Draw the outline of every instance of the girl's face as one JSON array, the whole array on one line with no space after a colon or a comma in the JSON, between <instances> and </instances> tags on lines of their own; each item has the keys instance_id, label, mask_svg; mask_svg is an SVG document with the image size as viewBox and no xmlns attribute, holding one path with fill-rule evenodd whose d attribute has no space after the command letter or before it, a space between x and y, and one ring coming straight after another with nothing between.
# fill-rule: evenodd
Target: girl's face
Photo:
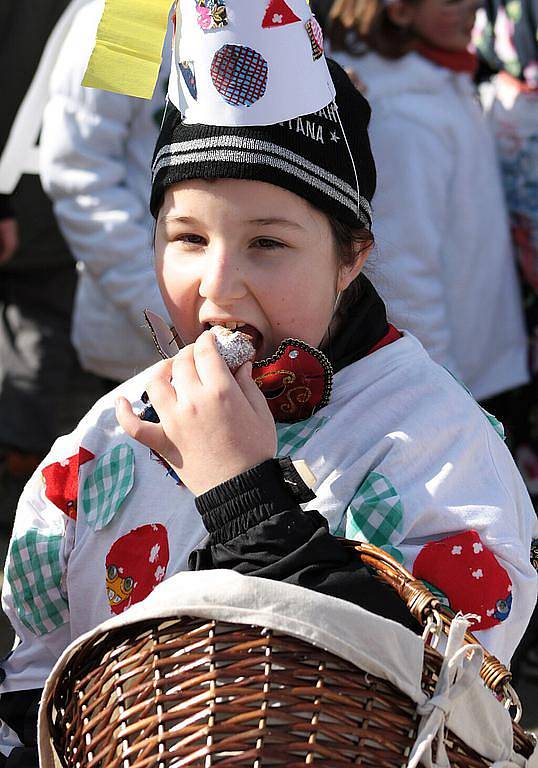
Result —
<instances>
[{"instance_id":1,"label":"girl's face","mask_svg":"<svg viewBox=\"0 0 538 768\"><path fill-rule=\"evenodd\" d=\"M413 30L419 38L431 45L450 51L463 51L469 46L476 13L481 4L480 0L422 0L417 5L399 1L394 6L405 6L401 12L406 16L405 25ZM398 9L394 7L393 11L398 15ZM396 23L400 23L396 18Z\"/></svg>"},{"instance_id":2,"label":"girl's face","mask_svg":"<svg viewBox=\"0 0 538 768\"><path fill-rule=\"evenodd\" d=\"M367 254L363 253L352 268L338 269L331 228L327 217L298 196L272 184L248 180L221 179L184 181L167 189L157 222L155 251L157 279L172 322L185 344L191 343L211 325L244 325L256 347L258 360L272 354L285 337L299 338L314 346L319 345L331 319L337 292L345 289L359 272Z\"/></svg>"}]
</instances>

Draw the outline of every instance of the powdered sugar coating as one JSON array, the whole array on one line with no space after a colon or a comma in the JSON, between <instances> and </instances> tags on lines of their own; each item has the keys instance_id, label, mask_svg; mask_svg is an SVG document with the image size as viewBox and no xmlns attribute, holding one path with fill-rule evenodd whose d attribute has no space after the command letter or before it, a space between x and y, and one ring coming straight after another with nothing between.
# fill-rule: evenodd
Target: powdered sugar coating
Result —
<instances>
[{"instance_id":1,"label":"powdered sugar coating","mask_svg":"<svg viewBox=\"0 0 538 768\"><path fill-rule=\"evenodd\" d=\"M256 352L249 336L239 331L235 331L219 326L214 326L209 330L216 338L218 351L234 375L242 364L248 361L254 361Z\"/></svg>"}]
</instances>

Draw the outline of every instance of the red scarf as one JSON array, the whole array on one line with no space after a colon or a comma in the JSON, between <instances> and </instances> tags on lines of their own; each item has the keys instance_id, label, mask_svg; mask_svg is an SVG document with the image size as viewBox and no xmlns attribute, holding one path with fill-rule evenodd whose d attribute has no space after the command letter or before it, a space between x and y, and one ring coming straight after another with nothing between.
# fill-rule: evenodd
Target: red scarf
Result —
<instances>
[{"instance_id":1,"label":"red scarf","mask_svg":"<svg viewBox=\"0 0 538 768\"><path fill-rule=\"evenodd\" d=\"M469 73L472 77L476 73L478 66L477 55L466 50L460 51L450 51L420 42L416 48L416 52L425 58L437 65L458 73Z\"/></svg>"}]
</instances>

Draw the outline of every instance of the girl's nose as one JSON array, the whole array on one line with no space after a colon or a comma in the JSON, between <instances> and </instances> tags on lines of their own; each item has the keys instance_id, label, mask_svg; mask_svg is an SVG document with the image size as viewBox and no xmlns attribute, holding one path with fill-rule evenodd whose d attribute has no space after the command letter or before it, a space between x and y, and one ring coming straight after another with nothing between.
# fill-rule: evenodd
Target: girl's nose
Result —
<instances>
[{"instance_id":1,"label":"girl's nose","mask_svg":"<svg viewBox=\"0 0 538 768\"><path fill-rule=\"evenodd\" d=\"M241 298L245 295L246 291L245 277L238 258L227 250L220 247L206 252L202 277L200 284L199 292L202 297L219 304L228 304Z\"/></svg>"}]
</instances>

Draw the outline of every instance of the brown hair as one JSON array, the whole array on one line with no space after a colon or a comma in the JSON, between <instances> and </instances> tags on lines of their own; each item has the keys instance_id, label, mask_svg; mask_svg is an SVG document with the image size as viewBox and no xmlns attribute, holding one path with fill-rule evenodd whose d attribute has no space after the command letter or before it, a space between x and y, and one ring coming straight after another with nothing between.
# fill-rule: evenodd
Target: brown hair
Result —
<instances>
[{"instance_id":1,"label":"brown hair","mask_svg":"<svg viewBox=\"0 0 538 768\"><path fill-rule=\"evenodd\" d=\"M368 228L354 228L334 217L328 216L336 252L337 264L339 268L352 266L363 252L374 245L374 236ZM349 306L358 300L360 291L359 277L356 277L344 292L342 297L341 308Z\"/></svg>"},{"instance_id":2,"label":"brown hair","mask_svg":"<svg viewBox=\"0 0 538 768\"><path fill-rule=\"evenodd\" d=\"M374 245L374 237L371 231L366 228L354 228L334 217L328 216L336 249L337 261L339 267L352 266L362 252Z\"/></svg>"},{"instance_id":3,"label":"brown hair","mask_svg":"<svg viewBox=\"0 0 538 768\"><path fill-rule=\"evenodd\" d=\"M330 11L328 35L333 51L343 50L356 55L360 55L368 49L373 50L385 58L394 59L400 58L411 50L415 41L415 34L411 29L399 26L392 21L387 10L386 0L335 0ZM418 5L422 0L403 0L407 3Z\"/></svg>"}]
</instances>

